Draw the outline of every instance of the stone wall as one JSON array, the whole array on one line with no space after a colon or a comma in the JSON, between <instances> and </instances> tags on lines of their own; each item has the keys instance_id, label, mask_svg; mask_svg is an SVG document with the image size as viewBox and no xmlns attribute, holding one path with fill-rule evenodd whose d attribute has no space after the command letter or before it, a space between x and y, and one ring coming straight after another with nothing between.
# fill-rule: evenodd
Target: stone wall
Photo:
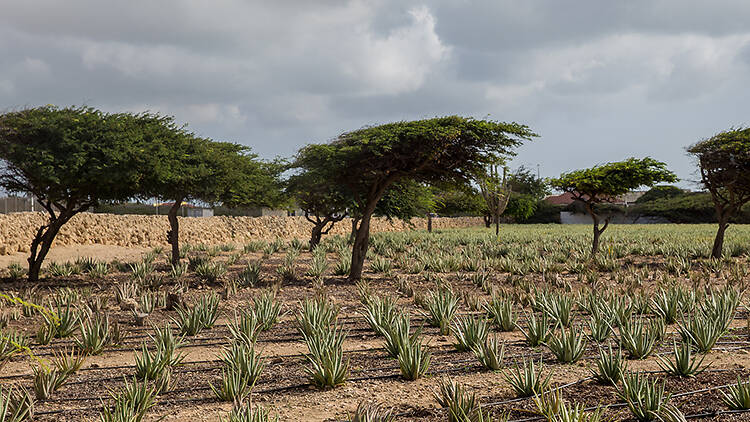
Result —
<instances>
[{"instance_id":1,"label":"stone wall","mask_svg":"<svg viewBox=\"0 0 750 422\"><path fill-rule=\"evenodd\" d=\"M55 241L55 245L80 245L99 244L129 247L135 246L148 247L166 244L166 232L169 226L166 216L122 215L84 213L76 216L62 228ZM279 237L287 239L296 238L307 240L310 234L311 224L302 217L280 217L274 216L252 217L225 217L188 218L180 218L180 242L213 244L230 243L243 244L255 239L270 240ZM17 252L27 252L35 232L46 220L46 214L26 212L0 215L0 254L6 255ZM422 218L413 219L410 225L399 220L388 221L384 218L374 218L371 227L373 232L384 231L400 231L426 228L426 219ZM478 226L483 224L481 218L467 217L463 218L433 218L433 227L437 229ZM351 221L347 219L336 224L330 234L347 234L351 228Z\"/></svg>"}]
</instances>

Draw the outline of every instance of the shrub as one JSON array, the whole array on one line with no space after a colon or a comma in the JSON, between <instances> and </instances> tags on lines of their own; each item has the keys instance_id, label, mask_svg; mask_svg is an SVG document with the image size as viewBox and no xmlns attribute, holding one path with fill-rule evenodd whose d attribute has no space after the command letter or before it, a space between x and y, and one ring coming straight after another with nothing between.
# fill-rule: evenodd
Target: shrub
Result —
<instances>
[{"instance_id":1,"label":"shrub","mask_svg":"<svg viewBox=\"0 0 750 422\"><path fill-rule=\"evenodd\" d=\"M536 347L546 342L551 334L549 319L545 313L540 314L538 318L534 313L527 314L527 326L526 331L523 331L527 344L532 347Z\"/></svg>"},{"instance_id":2,"label":"shrub","mask_svg":"<svg viewBox=\"0 0 750 422\"><path fill-rule=\"evenodd\" d=\"M452 327L453 336L457 339L453 346L459 351L467 351L471 350L475 347L484 344L487 338L488 330L487 320L480 318L476 318L468 316L456 319Z\"/></svg>"},{"instance_id":3,"label":"shrub","mask_svg":"<svg viewBox=\"0 0 750 422\"><path fill-rule=\"evenodd\" d=\"M197 334L204 329L213 327L215 322L218 317L218 310L220 299L218 295L212 294L201 296L198 302L191 308L187 308L177 307L177 318L175 322L180 329L181 334L192 336Z\"/></svg>"},{"instance_id":4,"label":"shrub","mask_svg":"<svg viewBox=\"0 0 750 422\"><path fill-rule=\"evenodd\" d=\"M313 384L321 388L330 387L335 387L344 383L348 376L349 371L348 369L349 363L343 359L343 342L346 335L340 328L326 325L317 327L309 334L303 332L303 338L308 347L309 353L306 357L310 366L305 368L306 373L309 375Z\"/></svg>"},{"instance_id":5,"label":"shrub","mask_svg":"<svg viewBox=\"0 0 750 422\"><path fill-rule=\"evenodd\" d=\"M230 412L228 416L227 422L278 422L280 417L276 416L272 417L270 411L260 406L253 406L251 401L248 401L243 404L235 404Z\"/></svg>"},{"instance_id":6,"label":"shrub","mask_svg":"<svg viewBox=\"0 0 750 422\"><path fill-rule=\"evenodd\" d=\"M71 347L70 352L63 350L55 353L55 359L53 363L57 371L67 377L68 376L78 371L81 367L87 357L85 353L80 352L76 353Z\"/></svg>"},{"instance_id":7,"label":"shrub","mask_svg":"<svg viewBox=\"0 0 750 422\"><path fill-rule=\"evenodd\" d=\"M692 344L683 341L678 348L676 342L673 342L673 351L671 359L666 359L659 356L659 364L662 369L669 374L684 377L693 377L704 371L707 367L701 367L706 355L697 360L692 353Z\"/></svg>"},{"instance_id":8,"label":"shrub","mask_svg":"<svg viewBox=\"0 0 750 422\"><path fill-rule=\"evenodd\" d=\"M612 328L608 320L600 315L595 314L590 317L589 323L589 327L592 339L598 343L601 343L608 339L612 333Z\"/></svg>"},{"instance_id":9,"label":"shrub","mask_svg":"<svg viewBox=\"0 0 750 422\"><path fill-rule=\"evenodd\" d=\"M448 410L448 418L449 422L472 422L478 419L483 419L480 402L476 397L474 393L467 392L461 384L448 380L439 380L439 390L433 394L436 400L440 406Z\"/></svg>"},{"instance_id":10,"label":"shrub","mask_svg":"<svg viewBox=\"0 0 750 422\"><path fill-rule=\"evenodd\" d=\"M484 343L473 348L473 352L483 366L488 369L493 370L499 370L502 364L504 354L505 346L504 342L501 344L496 336L488 337Z\"/></svg>"},{"instance_id":11,"label":"shrub","mask_svg":"<svg viewBox=\"0 0 750 422\"><path fill-rule=\"evenodd\" d=\"M326 328L335 321L338 313L338 307L331 305L326 299L318 298L310 299L306 298L300 303L301 307L300 312L295 316L298 329L303 335L310 336L324 328Z\"/></svg>"},{"instance_id":12,"label":"shrub","mask_svg":"<svg viewBox=\"0 0 750 422\"><path fill-rule=\"evenodd\" d=\"M395 417L390 409L385 409L376 404L371 404L361 401L353 414L349 416L349 422L395 422Z\"/></svg>"},{"instance_id":13,"label":"shrub","mask_svg":"<svg viewBox=\"0 0 750 422\"><path fill-rule=\"evenodd\" d=\"M223 361L224 367L229 369L230 372L239 372L245 381L249 384L251 388L255 385L265 365L264 361L261 357L259 353L256 353L254 347L243 342L235 342L225 349L219 357Z\"/></svg>"},{"instance_id":14,"label":"shrub","mask_svg":"<svg viewBox=\"0 0 750 422\"><path fill-rule=\"evenodd\" d=\"M727 388L728 392L721 391L724 403L732 410L750 410L750 377L747 382L743 382L739 375L738 375L736 384L732 385Z\"/></svg>"},{"instance_id":15,"label":"shrub","mask_svg":"<svg viewBox=\"0 0 750 422\"><path fill-rule=\"evenodd\" d=\"M586 343L585 339L582 333L572 329L566 330L562 328L559 336L551 335L546 345L555 356L560 363L573 363L579 360L585 351Z\"/></svg>"},{"instance_id":16,"label":"shrub","mask_svg":"<svg viewBox=\"0 0 750 422\"><path fill-rule=\"evenodd\" d=\"M220 262L204 262L196 266L194 271L199 278L203 281L209 283L213 283L217 282L220 278L226 274L227 270L226 265Z\"/></svg>"},{"instance_id":17,"label":"shrub","mask_svg":"<svg viewBox=\"0 0 750 422\"><path fill-rule=\"evenodd\" d=\"M240 369L235 367L224 367L222 370L222 376L220 385L216 388L212 383L210 386L216 397L223 401L232 402L240 402L249 395L252 389L252 386L245 377Z\"/></svg>"},{"instance_id":18,"label":"shrub","mask_svg":"<svg viewBox=\"0 0 750 422\"><path fill-rule=\"evenodd\" d=\"M62 386L68 377L55 370L45 366L38 365L32 367L33 375L33 390L37 400L45 400L51 397L52 393Z\"/></svg>"},{"instance_id":19,"label":"shrub","mask_svg":"<svg viewBox=\"0 0 750 422\"><path fill-rule=\"evenodd\" d=\"M90 315L84 320L80 322L80 334L81 338L75 340L77 348L84 353L91 355L97 355L101 353L107 345L111 344L111 330L108 316L105 314L101 315Z\"/></svg>"},{"instance_id":20,"label":"shrub","mask_svg":"<svg viewBox=\"0 0 750 422\"><path fill-rule=\"evenodd\" d=\"M700 353L707 353L712 349L718 340L725 332L725 323L720 319L716 319L702 311L698 311L693 315L684 320L679 323L679 329L683 342L693 344Z\"/></svg>"},{"instance_id":21,"label":"shrub","mask_svg":"<svg viewBox=\"0 0 750 422\"><path fill-rule=\"evenodd\" d=\"M377 335L384 335L386 330L393 322L398 315L398 310L396 307L395 301L389 297L381 297L372 295L365 303L365 308L361 313L366 321Z\"/></svg>"},{"instance_id":22,"label":"shrub","mask_svg":"<svg viewBox=\"0 0 750 422\"><path fill-rule=\"evenodd\" d=\"M402 349L407 349L415 343L419 342L419 337L421 334L421 329L417 329L414 333L410 334L410 318L408 314L404 313L399 313L385 328L382 334L385 339L385 347L389 356L393 358L398 358L399 354Z\"/></svg>"},{"instance_id":23,"label":"shrub","mask_svg":"<svg viewBox=\"0 0 750 422\"><path fill-rule=\"evenodd\" d=\"M626 369L626 364L623 358L622 353L619 349L615 354L610 344L607 352L602 348L599 349L599 355L596 364L596 370L592 370L592 374L595 379L602 384L615 385L622 379Z\"/></svg>"},{"instance_id":24,"label":"shrub","mask_svg":"<svg viewBox=\"0 0 750 422\"><path fill-rule=\"evenodd\" d=\"M620 326L620 338L622 347L628 351L630 357L636 359L643 359L649 356L652 352L656 342L661 334L651 325L646 325L643 320L627 320L624 324Z\"/></svg>"},{"instance_id":25,"label":"shrub","mask_svg":"<svg viewBox=\"0 0 750 422\"><path fill-rule=\"evenodd\" d=\"M135 353L135 377L139 380L154 380L160 377L171 362L162 350L157 349L153 352L149 350L145 340L142 344L141 353Z\"/></svg>"},{"instance_id":26,"label":"shrub","mask_svg":"<svg viewBox=\"0 0 750 422\"><path fill-rule=\"evenodd\" d=\"M656 381L650 381L647 376L639 373L629 373L624 376L622 387L618 392L619 396L628 404L628 407L635 418L640 422L648 422L659 419L659 415L663 412L671 396L669 393L665 393L664 386Z\"/></svg>"},{"instance_id":27,"label":"shrub","mask_svg":"<svg viewBox=\"0 0 750 422\"><path fill-rule=\"evenodd\" d=\"M228 328L235 341L239 341L249 345L254 344L260 331L261 323L253 309L247 310L241 309L239 312L235 310L234 319L228 323Z\"/></svg>"},{"instance_id":28,"label":"shrub","mask_svg":"<svg viewBox=\"0 0 750 422\"><path fill-rule=\"evenodd\" d=\"M552 374L551 372L545 377L543 374L544 366L541 360L537 368L532 359L530 362L524 361L523 366L515 365L514 369L504 373L503 374L506 380L511 386L516 393L518 397L529 397L541 394L549 388Z\"/></svg>"},{"instance_id":29,"label":"shrub","mask_svg":"<svg viewBox=\"0 0 750 422\"><path fill-rule=\"evenodd\" d=\"M441 335L446 335L450 334L451 322L455 315L458 309L458 298L449 288L441 288L435 292L431 292L425 303L427 313L426 318L429 324L439 329Z\"/></svg>"},{"instance_id":30,"label":"shrub","mask_svg":"<svg viewBox=\"0 0 750 422\"><path fill-rule=\"evenodd\" d=\"M0 385L0 421L5 422L22 422L31 418L33 402L29 396L28 401L21 401L24 394L23 390L19 393L14 392L13 387L9 387L5 393Z\"/></svg>"},{"instance_id":31,"label":"shrub","mask_svg":"<svg viewBox=\"0 0 750 422\"><path fill-rule=\"evenodd\" d=\"M398 359L402 378L409 380L416 380L426 373L429 368L431 356L427 346L418 340L402 343L399 350Z\"/></svg>"},{"instance_id":32,"label":"shrub","mask_svg":"<svg viewBox=\"0 0 750 422\"><path fill-rule=\"evenodd\" d=\"M550 317L553 322L561 325L564 327L569 327L573 320L572 308L575 302L571 296L563 294L542 295L543 300L537 301L541 311L542 311Z\"/></svg>"},{"instance_id":33,"label":"shrub","mask_svg":"<svg viewBox=\"0 0 750 422\"><path fill-rule=\"evenodd\" d=\"M105 406L100 416L100 422L141 422L145 416L146 412L155 405L156 395L156 389L145 382L139 382L134 379L131 385L126 379L124 388L117 394L110 393L115 402L113 407Z\"/></svg>"},{"instance_id":34,"label":"shrub","mask_svg":"<svg viewBox=\"0 0 750 422\"><path fill-rule=\"evenodd\" d=\"M253 297L252 302L253 311L255 314L260 324L259 328L262 331L266 331L272 328L278 321L281 311L281 304L276 300L275 293L269 289L257 296Z\"/></svg>"},{"instance_id":35,"label":"shrub","mask_svg":"<svg viewBox=\"0 0 750 422\"><path fill-rule=\"evenodd\" d=\"M509 298L503 298L495 296L492 299L485 307L490 316L493 323L503 332L509 332L515 330L518 317L518 314L513 306L513 301Z\"/></svg>"},{"instance_id":36,"label":"shrub","mask_svg":"<svg viewBox=\"0 0 750 422\"><path fill-rule=\"evenodd\" d=\"M651 301L651 306L655 314L662 318L666 324L672 324L676 322L681 311L681 305L682 291L678 286L674 286L666 290L662 290L655 294Z\"/></svg>"}]
</instances>

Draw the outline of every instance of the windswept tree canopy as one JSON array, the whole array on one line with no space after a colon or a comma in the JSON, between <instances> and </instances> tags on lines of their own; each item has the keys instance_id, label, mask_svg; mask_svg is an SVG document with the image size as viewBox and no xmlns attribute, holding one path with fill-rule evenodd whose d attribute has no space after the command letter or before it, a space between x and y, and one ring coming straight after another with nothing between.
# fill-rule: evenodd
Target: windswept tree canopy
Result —
<instances>
[{"instance_id":1,"label":"windswept tree canopy","mask_svg":"<svg viewBox=\"0 0 750 422\"><path fill-rule=\"evenodd\" d=\"M678 181L675 174L667 169L665 163L647 157L642 159L631 158L618 162L613 162L563 174L558 178L550 180L550 185L554 188L571 193L575 199L583 202L594 223L593 229L594 233L592 244L592 257L597 253L599 245L599 237L607 229L610 219L609 215L605 216L603 228L599 228L600 217L596 205L603 202L613 202L617 197L643 186L652 186L657 183Z\"/></svg>"},{"instance_id":2,"label":"windswept tree canopy","mask_svg":"<svg viewBox=\"0 0 750 422\"><path fill-rule=\"evenodd\" d=\"M352 196L357 205L357 211L362 216L354 242L350 279L360 279L369 237L369 223L378 203L391 185L402 180L410 180L428 185L443 183L468 183L485 165L497 162L500 158L514 154L514 149L524 141L536 136L528 127L515 123L504 123L453 116L413 121L391 123L344 133L331 143L311 145L304 148L321 157L325 157L325 165L332 169L330 183L343 186Z\"/></svg>"},{"instance_id":3,"label":"windswept tree canopy","mask_svg":"<svg viewBox=\"0 0 750 422\"><path fill-rule=\"evenodd\" d=\"M725 131L695 144L688 148L688 152L698 159L701 175L701 182L711 194L719 221L719 225L712 252L713 258L720 258L722 254L724 234L730 220L750 199L750 128Z\"/></svg>"},{"instance_id":4,"label":"windswept tree canopy","mask_svg":"<svg viewBox=\"0 0 750 422\"><path fill-rule=\"evenodd\" d=\"M528 127L514 123L504 123L453 116L406 122L399 122L364 128L343 134L332 143L308 146L329 150L330 163L337 166L340 171L336 172L336 181L348 186L351 192L358 197L360 202L365 202L368 194L373 190L385 189L390 183L403 177L408 177L420 182L430 183L447 182L467 182L486 165L497 161L500 157L514 155L514 149L524 141L536 136Z\"/></svg>"},{"instance_id":5,"label":"windswept tree canopy","mask_svg":"<svg viewBox=\"0 0 750 422\"><path fill-rule=\"evenodd\" d=\"M42 263L60 228L76 214L106 201L124 201L141 193L144 183L142 170L139 164L144 155L143 128L148 125L151 117L147 115L119 114L107 114L89 107L58 108L53 106L47 106L0 114L0 157L3 165L0 171L0 184L7 192L28 193L33 194L49 216L49 221L38 229L31 244L28 275L30 282L38 279Z\"/></svg>"},{"instance_id":6,"label":"windswept tree canopy","mask_svg":"<svg viewBox=\"0 0 750 422\"><path fill-rule=\"evenodd\" d=\"M147 118L143 116L123 114L107 114L89 107L58 108L53 105L7 113L0 116L0 156L5 166L0 176L0 184L7 192L28 193L35 195L41 205L53 215L59 210L84 210L103 201L125 200L134 196L139 192L142 180L141 172L135 164L141 152L142 138L139 128Z\"/></svg>"},{"instance_id":7,"label":"windswept tree canopy","mask_svg":"<svg viewBox=\"0 0 750 422\"><path fill-rule=\"evenodd\" d=\"M700 166L701 176L701 183L721 200L728 202L745 201L750 200L750 128L744 129L735 129L720 133L712 137L697 143L689 148L688 152L697 158Z\"/></svg>"},{"instance_id":8,"label":"windswept tree canopy","mask_svg":"<svg viewBox=\"0 0 750 422\"><path fill-rule=\"evenodd\" d=\"M631 158L618 162L613 162L563 174L558 178L550 180L551 186L562 191L571 193L578 199L594 203L611 202L620 196L640 187L649 186L663 182L675 182L677 179L673 172L668 170L665 163L647 157L642 159Z\"/></svg>"},{"instance_id":9,"label":"windswept tree canopy","mask_svg":"<svg viewBox=\"0 0 750 422\"><path fill-rule=\"evenodd\" d=\"M300 150L291 166L297 172L288 178L286 192L305 213L305 217L313 224L310 244L314 246L319 242L322 234L326 234L337 222L348 216L356 219L360 218L359 203L354 200L354 196L345 185L329 181L335 178L336 167L331 165L327 155L331 150L305 147ZM375 214L389 218L395 218L406 220L431 212L435 206L435 197L429 187L411 180L402 180L389 187L376 207Z\"/></svg>"},{"instance_id":10,"label":"windswept tree canopy","mask_svg":"<svg viewBox=\"0 0 750 422\"><path fill-rule=\"evenodd\" d=\"M228 207L254 205L259 206L272 206L281 200L281 188L279 180L280 166L262 162L244 146L226 142L218 142L199 137L176 125L172 117L155 115L149 115L150 120L142 129L145 154L141 155L140 167L144 173L139 196L147 198L153 197L174 202L168 214L170 229L166 237L172 246L172 265L179 264L179 234L178 211L184 201L200 201L211 204L220 203Z\"/></svg>"},{"instance_id":11,"label":"windswept tree canopy","mask_svg":"<svg viewBox=\"0 0 750 422\"><path fill-rule=\"evenodd\" d=\"M148 153L143 158L144 179L142 196L155 197L166 200L199 201L213 204L221 203L227 206L252 205L273 205L281 199L280 184L278 177L279 170L274 169L274 164L261 162L247 147L233 143L213 141L209 139L198 137L175 124L172 117L152 116L152 124L146 128L144 142Z\"/></svg>"}]
</instances>

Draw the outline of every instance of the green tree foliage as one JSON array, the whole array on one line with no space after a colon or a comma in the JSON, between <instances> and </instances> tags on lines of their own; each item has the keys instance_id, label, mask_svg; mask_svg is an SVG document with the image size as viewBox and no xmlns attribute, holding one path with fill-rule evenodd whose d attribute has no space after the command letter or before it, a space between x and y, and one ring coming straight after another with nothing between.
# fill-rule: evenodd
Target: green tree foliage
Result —
<instances>
[{"instance_id":1,"label":"green tree foliage","mask_svg":"<svg viewBox=\"0 0 750 422\"><path fill-rule=\"evenodd\" d=\"M481 193L486 205L490 219L495 225L495 234L499 236L499 229L500 217L507 207L511 194L507 174L507 167L503 167L501 176L497 164L491 164L485 168L483 172L477 178L477 183L479 184ZM485 216L485 223L487 220L487 216Z\"/></svg>"},{"instance_id":2,"label":"green tree foliage","mask_svg":"<svg viewBox=\"0 0 750 422\"><path fill-rule=\"evenodd\" d=\"M631 158L618 162L613 162L563 174L558 178L550 180L550 185L559 190L571 193L575 199L583 204L586 210L592 218L594 225L593 230L592 257L596 255L599 245L599 238L608 226L611 215L604 215L604 224L600 229L599 225L601 220L599 204L614 202L618 197L642 186L652 186L657 183L664 182L674 182L678 179L671 171L667 170L665 163L647 157L642 159Z\"/></svg>"},{"instance_id":3,"label":"green tree foliage","mask_svg":"<svg viewBox=\"0 0 750 422\"><path fill-rule=\"evenodd\" d=\"M652 188L645 193L634 202L638 204L644 203L660 199L668 199L677 197L685 194L685 191L675 186L667 185L662 186L656 186Z\"/></svg>"},{"instance_id":4,"label":"green tree foliage","mask_svg":"<svg viewBox=\"0 0 750 422\"><path fill-rule=\"evenodd\" d=\"M470 185L461 185L457 186L445 185L440 185L433 188L436 196L436 203L435 212L440 215L449 216L476 216L485 215L488 213L486 205L482 196L478 189Z\"/></svg>"},{"instance_id":5,"label":"green tree foliage","mask_svg":"<svg viewBox=\"0 0 750 422\"><path fill-rule=\"evenodd\" d=\"M486 165L495 162L502 156L512 155L515 147L536 135L523 125L450 116L416 121L391 123L344 133L330 143L307 145L303 150L311 150L328 157L328 164L336 169L329 183L344 185L352 195L361 217L357 226L352 255L350 280L360 279L369 240L370 221L380 200L389 188L398 181L411 179L421 183L434 184L441 182L466 183Z\"/></svg>"},{"instance_id":6,"label":"green tree foliage","mask_svg":"<svg viewBox=\"0 0 750 422\"><path fill-rule=\"evenodd\" d=\"M516 222L525 222L535 214L539 208L543 206L542 199L551 192L548 183L544 179L537 176L532 171L522 166L509 176L509 184L511 193L505 214L513 217Z\"/></svg>"},{"instance_id":7,"label":"green tree foliage","mask_svg":"<svg viewBox=\"0 0 750 422\"><path fill-rule=\"evenodd\" d=\"M313 224L310 242L310 247L316 246L320 241L323 235L328 233L336 223L346 217L351 209L356 205L351 194L344 185L330 182L337 168L333 163L329 161L331 151L326 149L303 148L298 153L290 167L298 171L287 180L286 191L299 208L303 210L306 219Z\"/></svg>"},{"instance_id":8,"label":"green tree foliage","mask_svg":"<svg viewBox=\"0 0 750 422\"><path fill-rule=\"evenodd\" d=\"M348 216L352 217L356 223L361 215L353 195L346 185L329 182L335 177L336 167L331 166L326 155L329 150L303 148L297 155L291 167L298 172L288 178L286 191L289 195L304 212L307 220L313 224L310 245L314 246L319 243L323 235L328 233L337 222ZM422 216L433 211L436 205L436 198L429 187L411 180L404 180L389 187L375 209L375 215L384 216L390 219L395 218L407 221L414 217Z\"/></svg>"},{"instance_id":9,"label":"green tree foliage","mask_svg":"<svg viewBox=\"0 0 750 422\"><path fill-rule=\"evenodd\" d=\"M550 187L546 180L536 175L529 169L523 166L518 167L509 177L509 186L513 192L522 195L527 195L532 198L540 200L550 193Z\"/></svg>"},{"instance_id":10,"label":"green tree foliage","mask_svg":"<svg viewBox=\"0 0 750 422\"><path fill-rule=\"evenodd\" d=\"M730 219L742 209L743 205L750 201L750 128L725 131L699 142L688 148L688 152L697 158L701 174L701 183L711 193L719 225L712 250L712 257L721 258L725 232L729 225Z\"/></svg>"},{"instance_id":11,"label":"green tree foliage","mask_svg":"<svg viewBox=\"0 0 750 422\"><path fill-rule=\"evenodd\" d=\"M651 216L662 217L673 223L695 224L706 223L718 223L717 216L711 194L707 192L691 192L668 198L661 198L639 203L627 208L627 213L635 218L639 216ZM745 204L739 212L730 219L730 223L750 224L750 204Z\"/></svg>"},{"instance_id":12,"label":"green tree foliage","mask_svg":"<svg viewBox=\"0 0 750 422\"><path fill-rule=\"evenodd\" d=\"M140 193L141 175L137 162L144 152L140 128L152 119L150 115L107 114L89 107L58 108L52 105L0 114L0 157L4 165L0 173L0 186L10 193L32 193L49 216L48 222L37 229L30 248L28 279L37 282L43 261L61 227L76 214L87 210L103 201L123 201Z\"/></svg>"},{"instance_id":13,"label":"green tree foliage","mask_svg":"<svg viewBox=\"0 0 750 422\"><path fill-rule=\"evenodd\" d=\"M408 222L411 218L424 216L435 211L437 204L437 199L432 189L427 185L411 180L402 180L389 187L377 205L374 214L378 216L382 216L391 219L395 218Z\"/></svg>"},{"instance_id":14,"label":"green tree foliage","mask_svg":"<svg viewBox=\"0 0 750 422\"><path fill-rule=\"evenodd\" d=\"M167 215L171 226L166 238L172 247L172 260L174 265L179 264L179 210L183 203L189 201L199 201L211 204L221 203L226 206L272 206L280 203L282 199L279 175L282 168L280 164L262 162L246 147L234 143L218 142L199 137L176 125L172 116L153 116L152 122L143 129L146 152L141 167L144 173L140 195L174 202Z\"/></svg>"}]
</instances>

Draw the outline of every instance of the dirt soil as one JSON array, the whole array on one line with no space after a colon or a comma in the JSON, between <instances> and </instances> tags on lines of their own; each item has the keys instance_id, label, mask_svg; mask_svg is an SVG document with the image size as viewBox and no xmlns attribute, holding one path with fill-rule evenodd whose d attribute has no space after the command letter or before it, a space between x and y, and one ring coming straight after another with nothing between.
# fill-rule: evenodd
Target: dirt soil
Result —
<instances>
[{"instance_id":1,"label":"dirt soil","mask_svg":"<svg viewBox=\"0 0 750 422\"><path fill-rule=\"evenodd\" d=\"M502 371L494 372L483 369L472 353L455 351L453 336L441 336L436 328L427 326L413 297L406 297L399 292L397 278L408 278L417 293L434 289L435 283L422 275L399 274L397 269L388 275L365 273L373 293L398 298L398 304L412 315L412 325L422 327L433 357L428 376L415 381L401 380L397 362L387 356L382 347L383 341L368 326L359 313L362 308L357 287L336 276L325 277L325 288L332 302L340 306L339 321L349 333L343 347L350 366L350 376L345 385L334 389L320 390L309 385L304 369L306 348L295 326L293 315L297 312L299 300L318 294L308 277L278 284L273 271L283 261L284 253L280 252L264 259L265 281L254 287L241 289L221 302L222 316L213 328L186 339L186 360L174 370L174 387L159 397L158 403L149 413L148 420L185 421L217 421L225 417L232 405L216 400L208 384L217 384L222 373L217 354L230 342L227 321L234 309L247 307L254 296L273 285L279 288L277 298L282 301L285 314L271 330L260 335L258 345L266 360L266 366L252 394L252 401L270 409L285 421L344 421L362 400L392 407L400 421L447 421L446 412L438 406L433 394L441 378L448 377L467 386L495 416L509 412L512 420L535 417L532 399L516 399ZM82 275L71 279L42 281L39 290L45 294L61 286L89 289L90 294L109 298L106 311L130 333L121 345L107 348L101 355L89 357L81 370L47 400L37 403L35 420L41 422L95 420L109 395L133 375L134 354L148 338L149 328L135 326L132 314L115 304L113 286L130 278L128 274L114 272L102 280L93 281ZM671 377L661 372L657 357L627 361L631 370L657 371L650 375L664 381L668 391L676 395L672 401L688 415L703 415L695 419L715 421L750 421L748 413L712 416L716 410L727 410L717 389L694 391L731 384L739 377L748 378L750 359L746 311L738 312L730 330L706 358L710 369L694 378ZM617 397L615 388L598 384L591 379L599 346L589 341L584 358L574 364L559 364L546 347L529 348L519 330L507 333L492 332L506 343L505 366L510 367L527 359L542 360L547 371L552 371L553 386L563 386L563 398L589 406L613 405L605 414L615 420L628 420L630 414ZM56 248L48 258L53 261L68 261L80 256L94 257L99 260L137 260L145 250L95 246ZM14 382L31 388L31 359L27 356L16 356L0 369L0 378L5 386ZM439 276L457 291L467 292L487 301L491 297L473 284L469 273L447 273ZM190 285L188 303L206 293L223 291L220 284L206 285L190 274L182 282ZM30 349L39 359L50 359L53 352L72 348L72 339L56 339L48 346L35 345ZM10 327L31 336L42 323L41 317L36 315L11 321ZM245 254L229 268L230 276L238 274L247 262L261 259L261 252ZM176 316L175 312L159 309L147 318L148 323L162 325ZM668 355L673 339L679 339L673 324L657 349L657 354ZM512 289L513 278L493 271L492 283L501 288ZM3 293L21 293L27 285L6 280L0 287ZM310 263L310 252L303 252L298 262L300 275ZM156 259L157 271L168 272L164 255ZM542 276L531 274L526 278L531 285L542 284ZM571 284L578 283L575 274L560 274ZM588 322L588 315L577 315L576 324ZM462 302L460 314L473 312ZM215 260L226 260L231 253L222 253ZM333 266L337 258L334 253L328 257ZM0 266L13 258L0 257Z\"/></svg>"}]
</instances>

